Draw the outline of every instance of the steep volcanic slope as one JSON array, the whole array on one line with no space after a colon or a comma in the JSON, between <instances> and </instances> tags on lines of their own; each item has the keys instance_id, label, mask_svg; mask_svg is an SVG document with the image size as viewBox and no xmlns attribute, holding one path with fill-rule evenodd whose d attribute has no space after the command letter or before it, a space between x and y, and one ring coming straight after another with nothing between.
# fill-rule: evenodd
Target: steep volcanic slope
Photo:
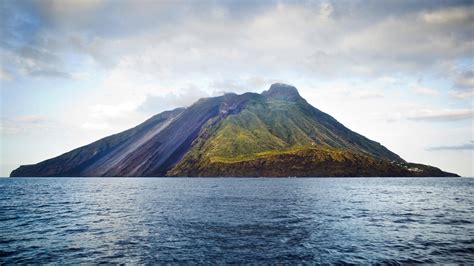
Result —
<instances>
[{"instance_id":1,"label":"steep volcanic slope","mask_svg":"<svg viewBox=\"0 0 474 266\"><path fill-rule=\"evenodd\" d=\"M224 96L202 99L187 108L180 108L157 115L134 128L115 135L110 136L51 159L32 165L21 166L12 172L10 176L163 176L190 148L191 144L198 135L204 125L210 125L218 122L228 115L238 111L245 103L246 95L226 94Z\"/></svg>"},{"instance_id":2,"label":"steep volcanic slope","mask_svg":"<svg viewBox=\"0 0 474 266\"><path fill-rule=\"evenodd\" d=\"M12 172L10 176L99 176L108 169L103 162L109 161L109 167L119 163L122 155L128 155L128 152L138 149L139 143L144 138L148 138L148 136L154 132L161 130L161 127L167 124L185 111L182 107L174 110L161 113L153 117L136 127L114 135L107 137L85 146L76 149L54 158L32 165L21 166Z\"/></svg>"},{"instance_id":3,"label":"steep volcanic slope","mask_svg":"<svg viewBox=\"0 0 474 266\"><path fill-rule=\"evenodd\" d=\"M33 165L23 166L12 172L11 176L209 176L443 176L454 175L429 166L410 164L378 143L370 140L350 130L331 117L308 104L298 93L295 87L283 84L273 84L269 90L262 93L228 94L218 97L202 99L189 107L162 113L134 128L98 141L49 160Z\"/></svg>"}]
</instances>

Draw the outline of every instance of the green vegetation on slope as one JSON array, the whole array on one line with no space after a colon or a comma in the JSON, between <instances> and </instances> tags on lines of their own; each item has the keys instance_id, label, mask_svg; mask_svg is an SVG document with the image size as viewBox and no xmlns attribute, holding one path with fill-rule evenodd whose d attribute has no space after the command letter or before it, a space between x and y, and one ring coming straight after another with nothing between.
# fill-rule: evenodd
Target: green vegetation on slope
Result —
<instances>
[{"instance_id":1,"label":"green vegetation on slope","mask_svg":"<svg viewBox=\"0 0 474 266\"><path fill-rule=\"evenodd\" d=\"M457 176L456 175L444 172L437 168L429 166L417 164L403 163L392 161L382 160L369 156L352 152L347 150L341 150L318 147L289 150L284 152L270 152L247 160L226 162L220 161L213 161L199 167L189 167L189 164L182 168L175 168L168 174L172 176L212 176L235 177L257 177L261 176L284 177L292 176L305 177L323 177L338 176L340 177L349 176L353 177L362 176Z\"/></svg>"},{"instance_id":2,"label":"green vegetation on slope","mask_svg":"<svg viewBox=\"0 0 474 266\"><path fill-rule=\"evenodd\" d=\"M313 159L322 160L327 157L339 162L345 155L350 154L350 158L357 154L372 158L383 157L384 153L388 154L386 160L399 158L379 144L369 140L351 131L344 127L331 117L310 106L302 98L290 101L278 99L271 99L255 94L240 112L227 116L221 121L215 121L208 123L183 159L168 172L169 175L200 175L210 169L212 165L220 164L221 173L227 165L265 158L273 158L278 155L293 154L307 150L311 150L313 154L316 150L320 156Z\"/></svg>"},{"instance_id":3,"label":"green vegetation on slope","mask_svg":"<svg viewBox=\"0 0 474 266\"><path fill-rule=\"evenodd\" d=\"M297 102L272 101L270 102L259 101L251 104L238 114L229 116L221 124L214 135L206 144L203 148L204 153L209 156L209 159L232 160L237 159L253 158L259 153L273 151L282 151L290 149L295 146L308 146L332 142L331 136L328 135L323 128L319 128L308 116L303 113Z\"/></svg>"}]
</instances>

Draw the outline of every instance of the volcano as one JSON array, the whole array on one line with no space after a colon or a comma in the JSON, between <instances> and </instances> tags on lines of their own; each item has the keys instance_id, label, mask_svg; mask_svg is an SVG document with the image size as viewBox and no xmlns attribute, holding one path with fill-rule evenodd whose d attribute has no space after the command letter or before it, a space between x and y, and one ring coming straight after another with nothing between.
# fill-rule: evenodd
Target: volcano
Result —
<instances>
[{"instance_id":1,"label":"volcano","mask_svg":"<svg viewBox=\"0 0 474 266\"><path fill-rule=\"evenodd\" d=\"M21 166L11 173L11 177L42 177L46 176L59 177L142 177L147 176L228 177L318 177L349 176L353 177L368 176L458 176L431 166L406 162L402 158L379 143L352 131L327 114L314 107L302 98L294 86L277 83L262 93L227 94L217 97L203 98L186 108L179 108L161 113L135 127L117 134L109 136L51 159L32 165Z\"/></svg>"}]
</instances>

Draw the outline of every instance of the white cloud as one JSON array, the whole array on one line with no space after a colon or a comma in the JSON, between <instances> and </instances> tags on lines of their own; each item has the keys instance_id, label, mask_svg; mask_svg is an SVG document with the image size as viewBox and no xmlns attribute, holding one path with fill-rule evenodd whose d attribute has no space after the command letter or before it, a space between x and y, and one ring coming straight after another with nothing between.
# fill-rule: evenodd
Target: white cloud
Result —
<instances>
[{"instance_id":1,"label":"white cloud","mask_svg":"<svg viewBox=\"0 0 474 266\"><path fill-rule=\"evenodd\" d=\"M455 83L455 88L463 90L473 90L474 88L474 70L468 70L457 74L454 81Z\"/></svg>"},{"instance_id":2,"label":"white cloud","mask_svg":"<svg viewBox=\"0 0 474 266\"><path fill-rule=\"evenodd\" d=\"M32 131L45 130L53 128L59 126L55 122L46 117L37 115L21 115L23 116L7 117L1 117L0 122L0 133L5 136L12 135L22 134L27 133L31 133Z\"/></svg>"},{"instance_id":3,"label":"white cloud","mask_svg":"<svg viewBox=\"0 0 474 266\"><path fill-rule=\"evenodd\" d=\"M131 102L126 102L128 103L123 103L112 105L97 104L90 107L91 115L91 117L98 119L109 118L114 118L118 117L123 116L124 113L129 112L134 110L138 107L135 103Z\"/></svg>"},{"instance_id":4,"label":"white cloud","mask_svg":"<svg viewBox=\"0 0 474 266\"><path fill-rule=\"evenodd\" d=\"M427 16L425 12L413 14L409 13L400 17L388 17L371 26L369 26L360 31L350 31L342 42L342 49L346 51L351 51L357 61L363 62L374 69L385 71L400 71L427 70L437 65L440 60L451 60L457 57L467 56L473 53L474 49L472 45L473 36L468 34L473 21L470 15L466 14L465 16L468 20L464 21L464 24L454 25L448 22L440 22L434 25L419 18ZM457 12L471 13L472 9L461 9ZM443 9L435 12L443 12Z\"/></svg>"},{"instance_id":5,"label":"white cloud","mask_svg":"<svg viewBox=\"0 0 474 266\"><path fill-rule=\"evenodd\" d=\"M408 117L409 120L420 121L446 122L452 121L456 121L468 119L474 119L474 109L457 109L451 110L453 109L437 110L431 110L421 110L416 112L416 113L409 116Z\"/></svg>"},{"instance_id":6,"label":"white cloud","mask_svg":"<svg viewBox=\"0 0 474 266\"><path fill-rule=\"evenodd\" d=\"M451 91L449 94L454 97L457 98L462 99L466 99L473 103L474 94L474 90L462 91L457 90L455 91Z\"/></svg>"},{"instance_id":7,"label":"white cloud","mask_svg":"<svg viewBox=\"0 0 474 266\"><path fill-rule=\"evenodd\" d=\"M109 130L111 129L109 124L103 122L91 121L86 121L88 122L84 122L81 126L83 129L97 131L95 130L104 131Z\"/></svg>"},{"instance_id":8,"label":"white cloud","mask_svg":"<svg viewBox=\"0 0 474 266\"><path fill-rule=\"evenodd\" d=\"M12 80L12 75L7 70L0 67L0 80L4 80L7 81Z\"/></svg>"},{"instance_id":9,"label":"white cloud","mask_svg":"<svg viewBox=\"0 0 474 266\"><path fill-rule=\"evenodd\" d=\"M427 148L428 151L444 151L448 150L455 151L470 150L474 150L474 141L471 141L468 143L458 145L442 146L435 146Z\"/></svg>"},{"instance_id":10,"label":"white cloud","mask_svg":"<svg viewBox=\"0 0 474 266\"><path fill-rule=\"evenodd\" d=\"M210 85L213 90L213 95L219 95L230 92L238 93L253 92L259 92L268 89L269 84L278 83L289 83L289 81L285 81L277 79L270 79L254 76L250 77L241 77L233 79L218 80L214 80Z\"/></svg>"},{"instance_id":11,"label":"white cloud","mask_svg":"<svg viewBox=\"0 0 474 266\"><path fill-rule=\"evenodd\" d=\"M455 7L441 10L437 10L429 12L423 12L420 17L426 22L431 24L442 25L450 25L454 24L457 25L461 24L472 23L474 19L474 9L470 8L462 7Z\"/></svg>"},{"instance_id":12,"label":"white cloud","mask_svg":"<svg viewBox=\"0 0 474 266\"><path fill-rule=\"evenodd\" d=\"M139 110L151 115L154 115L164 111L173 109L179 107L186 107L192 104L200 98L209 97L210 95L205 91L196 87L193 86L183 89L178 92L169 93L164 95L148 95L144 102L139 106Z\"/></svg>"},{"instance_id":13,"label":"white cloud","mask_svg":"<svg viewBox=\"0 0 474 266\"><path fill-rule=\"evenodd\" d=\"M382 93L374 91L372 91L364 90L366 91L360 90L354 93L361 99L376 99L383 98L384 96Z\"/></svg>"},{"instance_id":14,"label":"white cloud","mask_svg":"<svg viewBox=\"0 0 474 266\"><path fill-rule=\"evenodd\" d=\"M139 122L145 119L145 116L137 111L140 102L128 101L130 102L123 102L115 104L112 103L108 104L95 104L89 105L85 111L83 110L79 113L73 113L72 116L77 118L74 123L80 123L82 130L87 130L100 131L110 133L120 131L134 126Z\"/></svg>"},{"instance_id":15,"label":"white cloud","mask_svg":"<svg viewBox=\"0 0 474 266\"><path fill-rule=\"evenodd\" d=\"M439 95L439 92L436 90L431 88L420 86L415 86L412 88L415 93L421 95L425 95L434 96Z\"/></svg>"}]
</instances>

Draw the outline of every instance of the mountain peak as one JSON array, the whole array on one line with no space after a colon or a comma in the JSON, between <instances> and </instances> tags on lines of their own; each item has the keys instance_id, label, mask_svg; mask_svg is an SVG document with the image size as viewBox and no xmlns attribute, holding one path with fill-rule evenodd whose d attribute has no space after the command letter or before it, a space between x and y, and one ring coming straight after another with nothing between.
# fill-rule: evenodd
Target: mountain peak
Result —
<instances>
[{"instance_id":1,"label":"mountain peak","mask_svg":"<svg viewBox=\"0 0 474 266\"><path fill-rule=\"evenodd\" d=\"M296 87L287 84L279 83L275 83L271 85L269 90L263 92L262 95L266 97L278 99L283 100L294 100L301 99L301 96L300 96Z\"/></svg>"}]
</instances>

